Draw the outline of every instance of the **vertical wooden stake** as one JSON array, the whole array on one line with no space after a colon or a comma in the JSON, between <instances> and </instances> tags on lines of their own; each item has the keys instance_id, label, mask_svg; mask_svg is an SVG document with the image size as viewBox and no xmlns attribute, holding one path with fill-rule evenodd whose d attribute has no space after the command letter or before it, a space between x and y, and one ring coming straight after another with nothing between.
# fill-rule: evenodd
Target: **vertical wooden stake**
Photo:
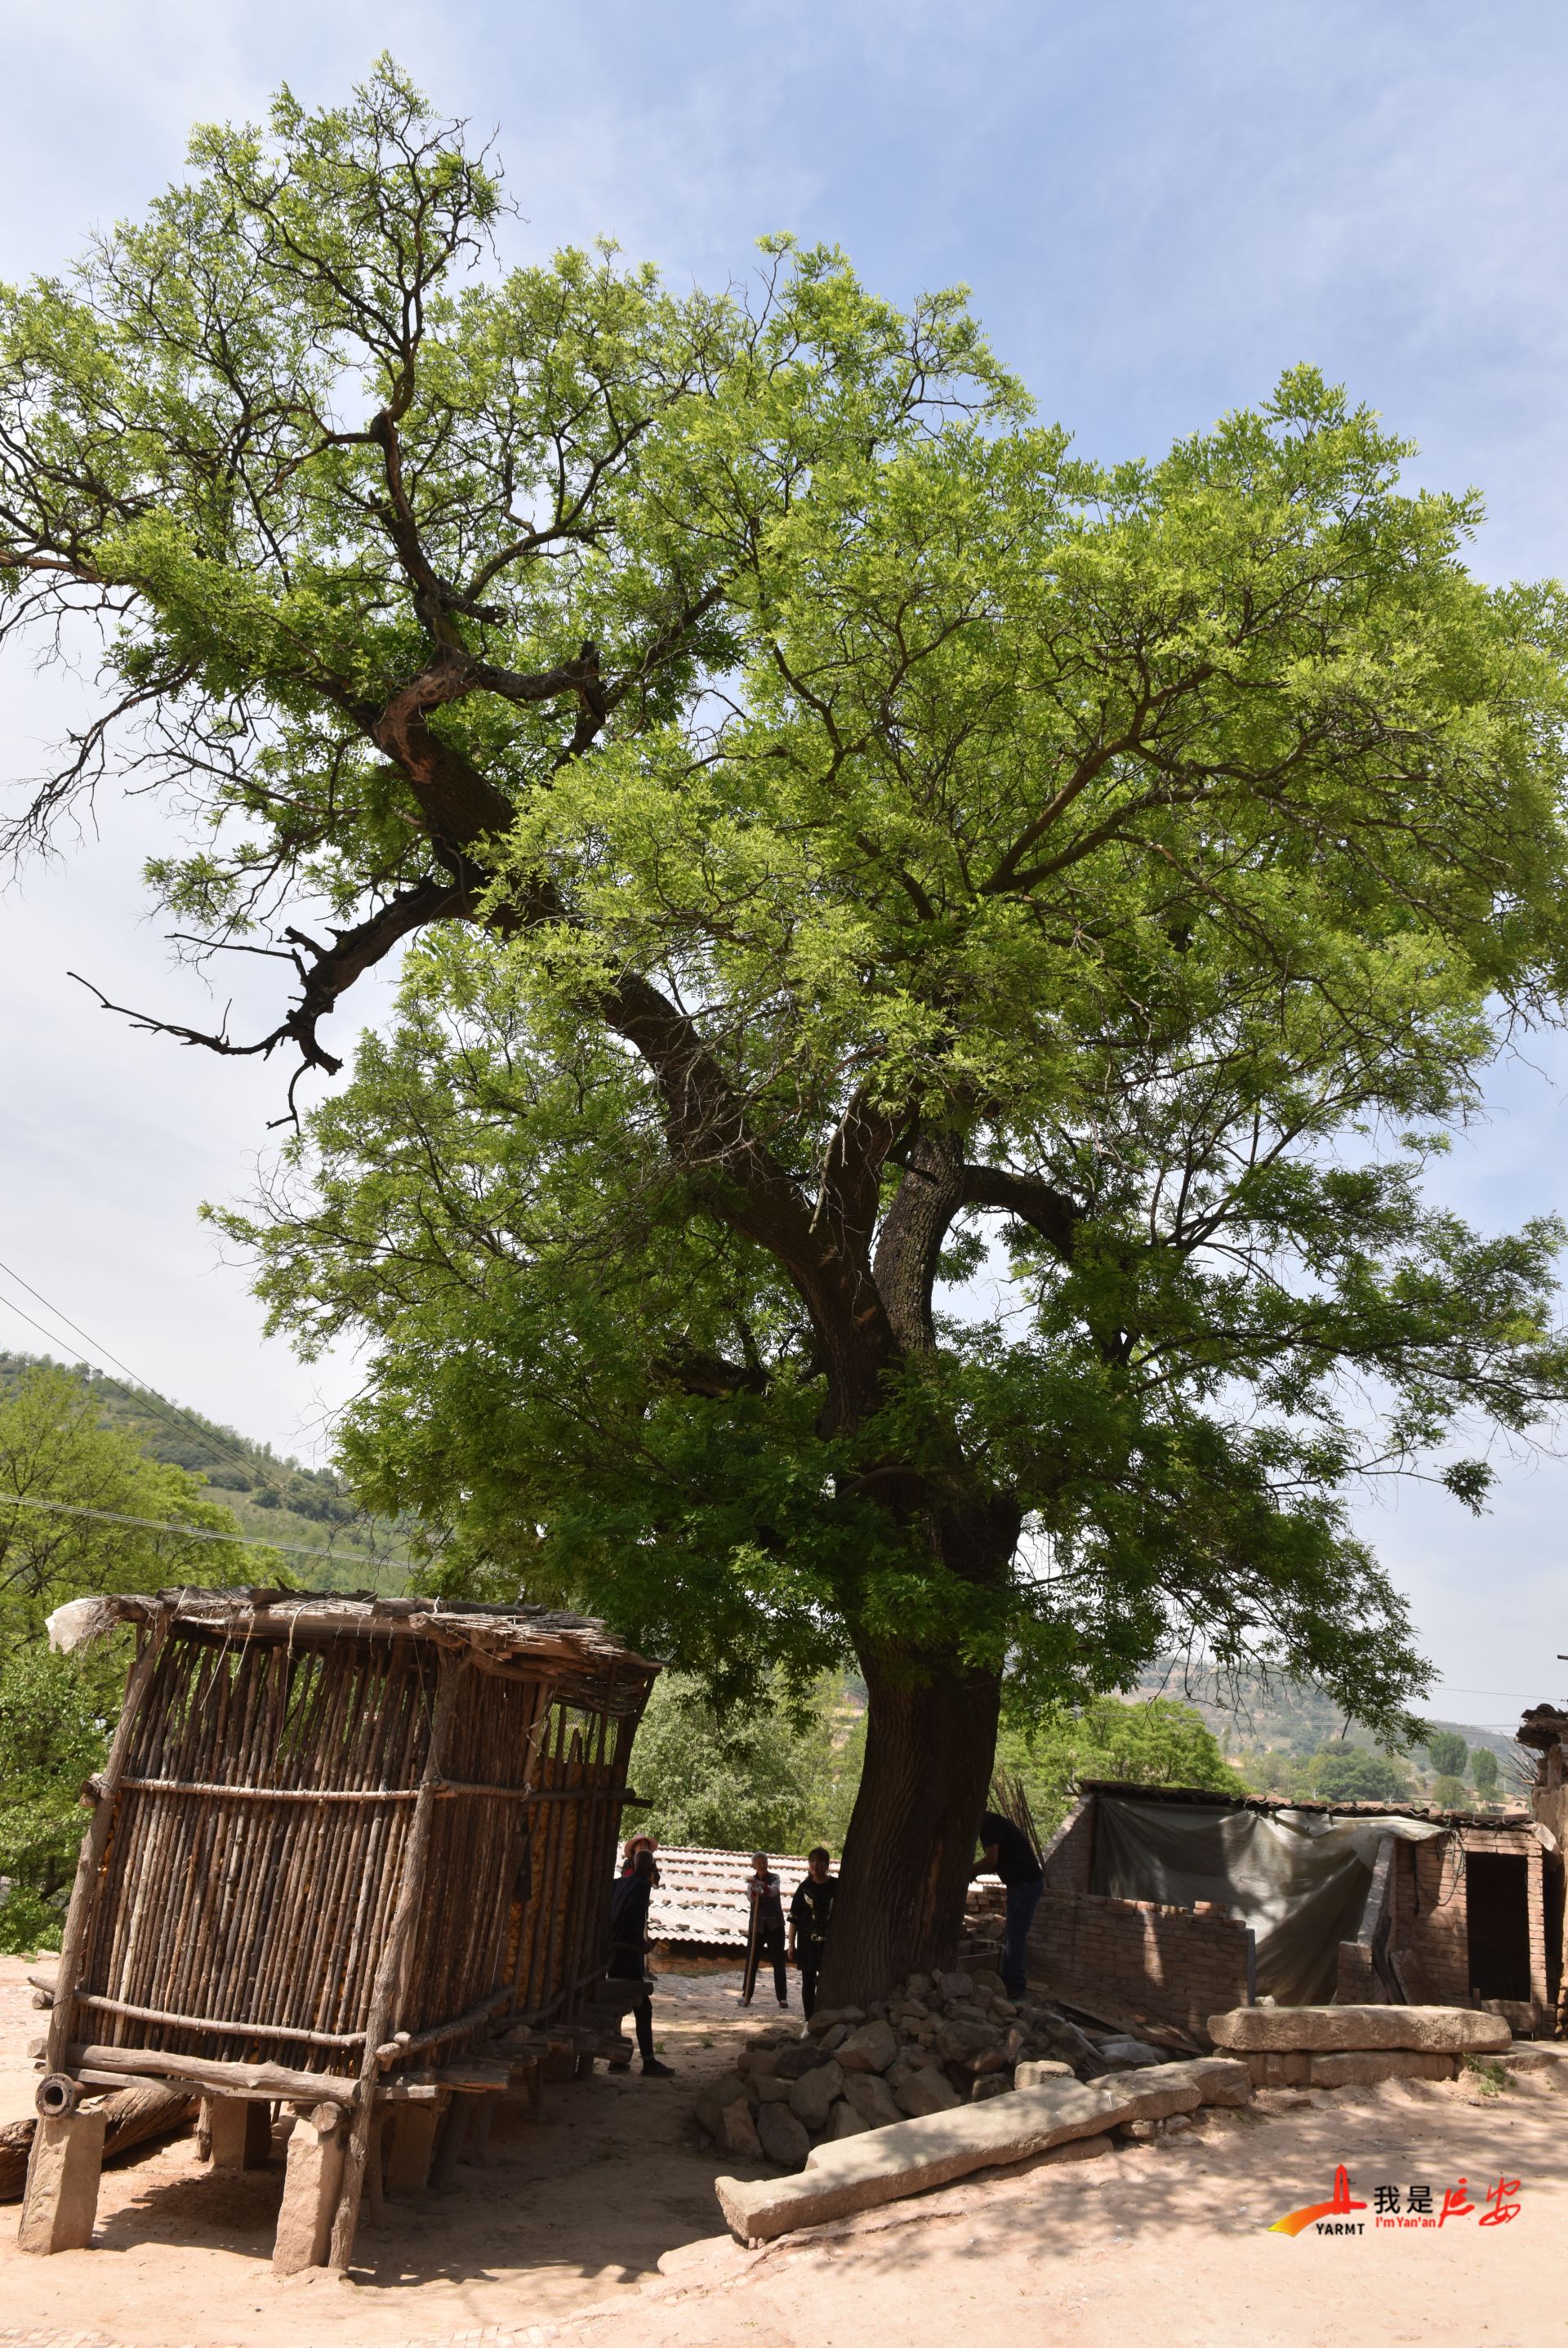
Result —
<instances>
[{"instance_id":1,"label":"vertical wooden stake","mask_svg":"<svg viewBox=\"0 0 1568 2348\"><path fill-rule=\"evenodd\" d=\"M55 1997L47 2035L46 2073L67 2071L67 2048L73 2039L77 1976L88 1935L98 1878L115 1812L119 1781L123 1775L140 1706L172 1619L168 1607L161 1609L129 1674L125 1701L101 1777L101 1792L81 1845L61 1942Z\"/></svg>"},{"instance_id":2,"label":"vertical wooden stake","mask_svg":"<svg viewBox=\"0 0 1568 2348\"><path fill-rule=\"evenodd\" d=\"M405 1851L398 1896L372 1988L358 2098L346 2154L341 2195L332 2230L328 2263L338 2271L346 2271L350 2262L375 2116L375 2093L381 2075L377 2049L390 2037L413 1949L435 1811L436 1789L443 1776L449 1731L468 1658L445 1648L439 1652L437 1694L425 1763Z\"/></svg>"}]
</instances>

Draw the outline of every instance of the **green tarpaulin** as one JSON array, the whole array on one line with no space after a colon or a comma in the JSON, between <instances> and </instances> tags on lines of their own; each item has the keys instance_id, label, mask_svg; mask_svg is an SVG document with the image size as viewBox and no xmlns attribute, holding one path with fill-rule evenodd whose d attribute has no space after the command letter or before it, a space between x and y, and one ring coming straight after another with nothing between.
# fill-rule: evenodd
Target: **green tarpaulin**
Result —
<instances>
[{"instance_id":1,"label":"green tarpaulin","mask_svg":"<svg viewBox=\"0 0 1568 2348\"><path fill-rule=\"evenodd\" d=\"M1333 2000L1339 1941L1356 1937L1380 1840L1387 1836L1415 1842L1444 1833L1443 1828L1399 1816L1340 1817L1290 1808L1268 1813L1224 1806L1148 1801L1097 1794L1090 1890L1111 1896L1184 1906L1210 1900L1236 1915L1255 1934L1257 1993L1283 2004L1319 2003Z\"/></svg>"}]
</instances>

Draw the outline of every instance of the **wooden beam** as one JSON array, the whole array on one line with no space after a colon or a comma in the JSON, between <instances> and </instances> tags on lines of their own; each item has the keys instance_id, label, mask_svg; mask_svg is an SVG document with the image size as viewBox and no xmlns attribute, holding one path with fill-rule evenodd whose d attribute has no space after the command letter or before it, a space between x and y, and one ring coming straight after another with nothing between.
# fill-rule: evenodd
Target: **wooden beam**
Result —
<instances>
[{"instance_id":1,"label":"wooden beam","mask_svg":"<svg viewBox=\"0 0 1568 2348\"><path fill-rule=\"evenodd\" d=\"M347 2106L358 2103L361 2080L336 2075L292 2071L277 2065L233 2063L139 2048L75 2044L67 2048L64 2068L76 2076L113 2075L118 2082L130 2076L186 2080L211 2094L263 2097L272 2100L332 2101Z\"/></svg>"}]
</instances>

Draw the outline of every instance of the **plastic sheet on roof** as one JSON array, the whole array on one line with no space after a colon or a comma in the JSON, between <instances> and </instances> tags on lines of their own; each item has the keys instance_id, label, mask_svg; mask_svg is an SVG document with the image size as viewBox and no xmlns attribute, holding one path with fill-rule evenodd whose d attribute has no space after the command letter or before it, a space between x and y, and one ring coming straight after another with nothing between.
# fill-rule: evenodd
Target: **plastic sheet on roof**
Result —
<instances>
[{"instance_id":1,"label":"plastic sheet on roof","mask_svg":"<svg viewBox=\"0 0 1568 2348\"><path fill-rule=\"evenodd\" d=\"M1359 1815L1352 1818L1288 1808L1266 1814L1227 1807L1145 1802L1098 1794L1090 1890L1114 1897L1186 1906L1207 1900L1228 1909L1254 1932L1257 1993L1282 2004L1326 2003L1334 1996L1339 1941L1356 1935L1381 1839L1386 1836L1418 1843L1447 1830L1408 1817Z\"/></svg>"}]
</instances>

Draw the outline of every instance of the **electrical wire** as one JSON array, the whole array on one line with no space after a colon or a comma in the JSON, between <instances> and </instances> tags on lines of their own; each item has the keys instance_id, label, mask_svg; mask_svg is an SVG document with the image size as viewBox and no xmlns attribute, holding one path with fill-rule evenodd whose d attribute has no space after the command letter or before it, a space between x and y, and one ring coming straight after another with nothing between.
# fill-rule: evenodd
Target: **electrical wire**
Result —
<instances>
[{"instance_id":1,"label":"electrical wire","mask_svg":"<svg viewBox=\"0 0 1568 2348\"><path fill-rule=\"evenodd\" d=\"M68 1515L199 1540L215 1541L267 1549L323 1560L330 1559L333 1553L323 1548L271 1540L263 1536L149 1519L126 1513L10 1494L0 1494L0 1516L8 1509L20 1508ZM353 1560L377 1569L384 1567L413 1571L421 1570L419 1560L369 1559Z\"/></svg>"},{"instance_id":2,"label":"electrical wire","mask_svg":"<svg viewBox=\"0 0 1568 2348\"><path fill-rule=\"evenodd\" d=\"M0 1260L0 1272L16 1283L90 1348L120 1369L137 1388L162 1406L172 1418L204 1442L210 1449L246 1466L252 1463L238 1441L220 1435L172 1403L87 1332L9 1265ZM58 1337L7 1298L8 1307L53 1343L59 1343Z\"/></svg>"},{"instance_id":3,"label":"electrical wire","mask_svg":"<svg viewBox=\"0 0 1568 2348\"><path fill-rule=\"evenodd\" d=\"M98 1355L113 1364L129 1379L139 1396L160 1406L171 1425L181 1426L195 1434L221 1459L229 1459L254 1474L254 1457L237 1439L221 1436L161 1395L112 1352L94 1338L13 1268L0 1259L0 1272L15 1282ZM333 1554L332 1550L236 1535L214 1537L249 1540L251 1544L322 1559ZM59 1336L8 1297L0 1297L0 1302L53 1344L60 1344ZM407 1560L380 1560L372 1554L363 1561L374 1570L385 1564L414 1570ZM179 1528L162 1527L159 1529L173 1530Z\"/></svg>"}]
</instances>

